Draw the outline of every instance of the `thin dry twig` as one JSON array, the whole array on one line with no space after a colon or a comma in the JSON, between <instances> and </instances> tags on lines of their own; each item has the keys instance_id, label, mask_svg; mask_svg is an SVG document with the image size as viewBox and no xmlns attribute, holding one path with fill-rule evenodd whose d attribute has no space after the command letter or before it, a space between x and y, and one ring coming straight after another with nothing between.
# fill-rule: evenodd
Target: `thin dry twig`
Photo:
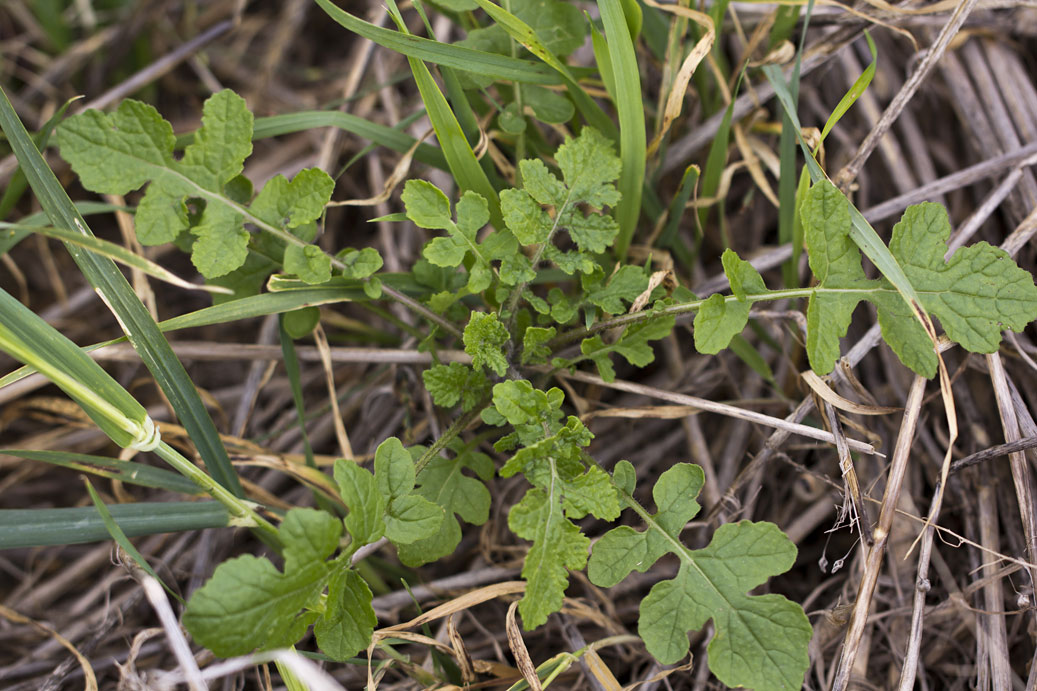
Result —
<instances>
[{"instance_id":1,"label":"thin dry twig","mask_svg":"<svg viewBox=\"0 0 1037 691\"><path fill-rule=\"evenodd\" d=\"M927 75L937 63L952 39L957 33L978 0L963 0L956 8L930 48L884 112L881 119L869 133L853 158L834 178L835 184L844 190L858 174L870 155L904 108L915 94Z\"/></svg>"},{"instance_id":2,"label":"thin dry twig","mask_svg":"<svg viewBox=\"0 0 1037 691\"><path fill-rule=\"evenodd\" d=\"M837 440L830 432L733 406L683 394L674 393L656 388L621 380L607 382L595 375L580 372L556 373L559 378L569 379L664 400L746 421L764 425L802 436L834 444ZM872 445L857 440L847 439L847 445L853 450L871 455L882 456Z\"/></svg>"},{"instance_id":3,"label":"thin dry twig","mask_svg":"<svg viewBox=\"0 0 1037 691\"><path fill-rule=\"evenodd\" d=\"M866 553L864 570L832 686L833 691L843 691L849 687L850 676L867 623L875 588L882 566L886 545L896 512L896 506L906 472L927 379L916 375L907 398L904 415L893 454L886 487L877 524L873 534L874 543Z\"/></svg>"}]
</instances>

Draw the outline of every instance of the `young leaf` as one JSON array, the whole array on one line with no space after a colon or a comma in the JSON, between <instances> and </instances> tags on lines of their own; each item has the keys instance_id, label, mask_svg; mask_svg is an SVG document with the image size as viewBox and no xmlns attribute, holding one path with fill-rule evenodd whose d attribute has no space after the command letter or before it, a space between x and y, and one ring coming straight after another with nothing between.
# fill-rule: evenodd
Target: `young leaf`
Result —
<instances>
[{"instance_id":1,"label":"young leaf","mask_svg":"<svg viewBox=\"0 0 1037 691\"><path fill-rule=\"evenodd\" d=\"M373 475L353 461L338 458L334 465L334 478L342 498L350 512L344 520L346 528L357 547L374 542L385 533L384 515L386 502L385 498L378 488Z\"/></svg>"},{"instance_id":2,"label":"young leaf","mask_svg":"<svg viewBox=\"0 0 1037 691\"><path fill-rule=\"evenodd\" d=\"M746 327L751 306L748 296L768 293L767 289L760 275L750 263L739 258L735 252L727 248L722 256L722 263L732 289L733 299L715 294L704 301L698 312L694 321L694 336L696 349L703 354L715 354L728 347L733 337L740 333Z\"/></svg>"},{"instance_id":3,"label":"young leaf","mask_svg":"<svg viewBox=\"0 0 1037 691\"><path fill-rule=\"evenodd\" d=\"M575 113L575 108L571 100L566 95L535 85L525 84L519 86L523 102L531 107L536 118L542 122L552 124L561 124L568 123L573 117Z\"/></svg>"},{"instance_id":4,"label":"young leaf","mask_svg":"<svg viewBox=\"0 0 1037 691\"><path fill-rule=\"evenodd\" d=\"M507 330L494 313L473 312L463 334L464 349L472 358L472 366L479 371L484 365L500 376L504 376L509 366L502 349L509 339Z\"/></svg>"},{"instance_id":5,"label":"young leaf","mask_svg":"<svg viewBox=\"0 0 1037 691\"><path fill-rule=\"evenodd\" d=\"M378 446L375 456L375 480L379 493L386 499L385 520L385 536L396 545L407 544L433 536L439 529L444 516L443 508L419 495L412 493L415 483L414 461L398 438L390 437Z\"/></svg>"},{"instance_id":6,"label":"young leaf","mask_svg":"<svg viewBox=\"0 0 1037 691\"><path fill-rule=\"evenodd\" d=\"M443 508L446 514L439 527L438 532L430 536L399 547L398 552L401 562L408 566L417 567L453 553L461 539L462 533L457 517L473 525L482 525L488 519L491 497L484 483L492 478L494 470L493 461L487 456L466 446L456 438L449 447L455 452L454 458L448 459L440 455L434 457L418 475L416 494ZM462 472L466 468L474 472L477 478L470 477Z\"/></svg>"},{"instance_id":7,"label":"young leaf","mask_svg":"<svg viewBox=\"0 0 1037 691\"><path fill-rule=\"evenodd\" d=\"M642 268L632 265L624 265L609 277L605 285L592 286L585 276L582 282L588 293L587 300L609 314L620 314L626 311L626 303L633 303L636 299L648 286L648 278Z\"/></svg>"},{"instance_id":8,"label":"young leaf","mask_svg":"<svg viewBox=\"0 0 1037 691\"><path fill-rule=\"evenodd\" d=\"M339 569L332 574L329 582L325 613L314 623L314 634L320 649L335 660L344 660L365 649L370 642L377 618L371 604L372 594L367 584L355 570Z\"/></svg>"},{"instance_id":9,"label":"young leaf","mask_svg":"<svg viewBox=\"0 0 1037 691\"><path fill-rule=\"evenodd\" d=\"M523 335L523 348L521 358L521 365L544 363L550 354L550 350L546 344L556 335L556 329L552 327L545 328L537 327L528 327Z\"/></svg>"},{"instance_id":10,"label":"young leaf","mask_svg":"<svg viewBox=\"0 0 1037 691\"><path fill-rule=\"evenodd\" d=\"M331 258L315 245L300 246L291 244L285 248L284 259L284 268L287 273L295 274L304 282L311 285L326 283L331 277Z\"/></svg>"},{"instance_id":11,"label":"young leaf","mask_svg":"<svg viewBox=\"0 0 1037 691\"><path fill-rule=\"evenodd\" d=\"M728 299L719 294L714 294L703 302L694 319L694 339L696 350L704 354L715 354L726 348L734 336L742 332L747 323L751 305L746 300Z\"/></svg>"},{"instance_id":12,"label":"young leaf","mask_svg":"<svg viewBox=\"0 0 1037 691\"><path fill-rule=\"evenodd\" d=\"M679 463L663 473L652 490L658 512L651 516L632 499L633 467L623 462L616 468L615 483L626 506L634 508L648 526L642 533L625 525L610 531L594 546L588 566L588 576L594 584L610 588L635 570L645 572L662 556L671 551L681 562L676 578L655 584L640 606L639 632L651 654L664 664L675 663L689 652L688 631L700 629L711 618L717 631L708 647L708 666L721 682L730 686L744 686L763 691L801 687L808 664L807 646L813 630L801 608L778 594L746 595L748 591L790 568L796 559L796 547L774 524L743 522L721 526L707 547L693 551L679 542L681 530L701 509L695 499L704 482L704 472L697 466Z\"/></svg>"},{"instance_id":13,"label":"young leaf","mask_svg":"<svg viewBox=\"0 0 1037 691\"><path fill-rule=\"evenodd\" d=\"M581 344L581 353L595 363L603 380L610 382L615 380L615 373L608 355L614 352L619 354L636 367L645 367L654 360L654 352L648 342L665 338L672 332L675 322L674 315L663 315L656 318L630 325L623 332L618 341L607 345L599 335L584 340Z\"/></svg>"},{"instance_id":14,"label":"young leaf","mask_svg":"<svg viewBox=\"0 0 1037 691\"><path fill-rule=\"evenodd\" d=\"M375 474L371 473L354 462L343 459L335 460L334 475L341 496L349 511L344 521L356 548L373 542L383 535L396 545L406 544L429 537L438 531L444 514L443 509L414 493L415 475L413 459L398 439L391 437L377 447L375 458Z\"/></svg>"},{"instance_id":15,"label":"young leaf","mask_svg":"<svg viewBox=\"0 0 1037 691\"><path fill-rule=\"evenodd\" d=\"M172 156L175 142L171 127L152 106L126 99L110 116L92 110L69 118L58 127L57 140L62 155L79 175L85 188L101 193L125 194L151 182L137 209L135 221L139 240L146 246L171 242L188 229L193 237L192 262L207 279L225 275L245 264L250 236L243 226L246 220L273 230L288 230L314 222L330 198L334 183L324 172L314 169L301 172L291 184L281 175L270 181L248 210L236 200L243 188L239 181L245 158L251 153L253 118L243 99L227 89L210 96L203 108L202 125L179 161ZM291 262L303 278L315 280L324 273L315 257L301 257L298 248L292 250ZM204 208L197 219L188 218L187 199L204 200Z\"/></svg>"},{"instance_id":16,"label":"young leaf","mask_svg":"<svg viewBox=\"0 0 1037 691\"><path fill-rule=\"evenodd\" d=\"M560 609L568 581L567 569L581 569L586 563L589 540L572 521L590 514L603 519L613 519L618 516L620 508L617 496L606 473L596 466L587 469L582 462L582 449L594 437L578 418L570 416L564 426L559 422L563 393L557 389L545 392L534 389L527 380L503 382L494 386L494 405L499 414L516 427L516 439L524 446L500 470L501 477L509 477L521 471L533 486L509 514L509 526L516 535L533 542L521 573L528 583L525 595L519 605L524 627L529 630L544 623L550 614Z\"/></svg>"},{"instance_id":17,"label":"young leaf","mask_svg":"<svg viewBox=\"0 0 1037 691\"><path fill-rule=\"evenodd\" d=\"M521 256L515 238L506 232L493 232L481 244L476 236L491 218L485 198L474 192L466 191L456 205L457 221L452 220L449 201L445 194L432 184L422 180L408 180L401 196L408 217L419 227L447 231L448 235L435 238L423 249L423 256L432 264L442 267L458 267L470 253L474 260L469 271L467 290L472 293L482 292L491 285L494 275L493 260L503 260L508 266L507 270L502 266L500 278L506 282L525 271L516 255Z\"/></svg>"},{"instance_id":18,"label":"young leaf","mask_svg":"<svg viewBox=\"0 0 1037 691\"><path fill-rule=\"evenodd\" d=\"M455 362L444 365L435 365L422 373L425 386L436 405L449 408L461 402L463 411L467 412L477 405L489 392L489 382L484 373L476 371L471 367Z\"/></svg>"},{"instance_id":19,"label":"young leaf","mask_svg":"<svg viewBox=\"0 0 1037 691\"><path fill-rule=\"evenodd\" d=\"M183 623L197 642L223 657L247 654L253 650L291 646L300 640L311 623L315 622L319 645L333 658L346 659L368 645L376 619L370 603L371 593L358 574L326 560L336 550L343 526L332 515L313 509L291 509L280 527L279 534L284 545L285 568L281 573L269 560L246 555L225 562L217 568L212 578L191 597L183 616ZM330 579L333 585L328 601L322 606L320 597Z\"/></svg>"},{"instance_id":20,"label":"young leaf","mask_svg":"<svg viewBox=\"0 0 1037 691\"><path fill-rule=\"evenodd\" d=\"M346 265L342 272L346 278L360 279L367 278L383 267L383 259L375 248L368 247L359 250L348 248L339 252L336 256Z\"/></svg>"},{"instance_id":21,"label":"young leaf","mask_svg":"<svg viewBox=\"0 0 1037 691\"><path fill-rule=\"evenodd\" d=\"M620 198L614 184L620 173L619 159L613 152L612 144L593 128L586 127L576 139L568 139L557 149L556 158L563 177L561 181L539 160L523 160L519 165L524 189L507 189L500 192L501 207L508 228L523 245L546 245L543 256L567 273L594 271L595 263L583 253L602 253L614 242L619 229L611 215L593 212L585 213L580 208L581 203L598 210L615 206ZM579 250L564 252L551 245L555 232L565 229ZM544 208L553 208L553 216Z\"/></svg>"}]
</instances>

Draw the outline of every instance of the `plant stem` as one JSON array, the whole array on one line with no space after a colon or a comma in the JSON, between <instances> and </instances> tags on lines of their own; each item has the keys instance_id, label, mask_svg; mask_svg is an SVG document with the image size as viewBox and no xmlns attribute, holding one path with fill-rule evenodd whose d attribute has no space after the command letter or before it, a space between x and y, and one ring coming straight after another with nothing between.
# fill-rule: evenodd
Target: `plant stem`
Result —
<instances>
[{"instance_id":1,"label":"plant stem","mask_svg":"<svg viewBox=\"0 0 1037 691\"><path fill-rule=\"evenodd\" d=\"M554 236L559 228L561 217L570 204L571 190L562 204L556 211L552 226L546 239L540 244L530 262L534 273L547 247L551 244ZM523 291L530 282L525 281L515 287L509 296L506 311L510 313L507 326L508 333L512 331L516 315L515 309Z\"/></svg>"},{"instance_id":2,"label":"plant stem","mask_svg":"<svg viewBox=\"0 0 1037 691\"><path fill-rule=\"evenodd\" d=\"M554 350L597 333L619 327L646 321L663 316L684 314L696 311L705 303L706 299L702 299L656 309L623 315L599 322L589 327L576 329L560 334L546 344ZM892 289L878 288L863 288L837 289L812 287L771 291L753 295L747 295L744 299L751 303L770 300L808 298L817 292L866 294L871 293L892 291ZM726 303L740 299L733 295L724 296Z\"/></svg>"},{"instance_id":3,"label":"plant stem","mask_svg":"<svg viewBox=\"0 0 1037 691\"><path fill-rule=\"evenodd\" d=\"M273 545L281 545L276 527L255 512L250 503L237 497L216 482L206 473L165 442L161 442L153 451L176 470L202 488L211 496L226 507L232 518L232 524L253 528L267 541L272 541Z\"/></svg>"},{"instance_id":4,"label":"plant stem","mask_svg":"<svg viewBox=\"0 0 1037 691\"><path fill-rule=\"evenodd\" d=\"M426 451L415 464L415 475L419 474L440 451L465 429L470 422L485 409L488 399L482 401L472 409L455 420Z\"/></svg>"}]
</instances>

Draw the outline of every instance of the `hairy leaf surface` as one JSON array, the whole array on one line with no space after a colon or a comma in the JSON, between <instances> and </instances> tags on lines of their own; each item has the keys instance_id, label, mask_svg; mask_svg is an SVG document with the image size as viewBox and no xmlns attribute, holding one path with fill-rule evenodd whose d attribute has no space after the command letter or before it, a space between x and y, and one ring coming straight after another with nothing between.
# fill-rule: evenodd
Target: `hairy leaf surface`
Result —
<instances>
[{"instance_id":1,"label":"hairy leaf surface","mask_svg":"<svg viewBox=\"0 0 1037 691\"><path fill-rule=\"evenodd\" d=\"M586 127L576 139L567 138L556 152L556 159L563 178L559 180L541 160L524 160L519 163L523 189L506 189L499 194L506 226L523 245L544 245L543 256L567 273L592 273L597 266L589 255L603 252L614 242L619 228L613 217L600 211L617 204L620 196L614 184L620 173L619 159L613 151L611 142L593 128ZM553 245L558 230L565 230L578 249L564 251ZM591 207L590 211L581 210L580 205Z\"/></svg>"}]
</instances>

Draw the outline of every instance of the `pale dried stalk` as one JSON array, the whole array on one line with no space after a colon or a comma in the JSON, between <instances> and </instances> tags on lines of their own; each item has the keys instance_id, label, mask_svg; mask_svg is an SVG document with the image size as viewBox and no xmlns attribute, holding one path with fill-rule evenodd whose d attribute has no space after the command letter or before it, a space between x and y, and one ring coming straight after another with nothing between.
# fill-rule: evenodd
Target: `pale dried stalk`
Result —
<instances>
[{"instance_id":1,"label":"pale dried stalk","mask_svg":"<svg viewBox=\"0 0 1037 691\"><path fill-rule=\"evenodd\" d=\"M621 380L607 382L597 376L582 372L564 373L558 372L556 376L614 389L656 398L747 421L764 425L828 443L836 443L836 438L829 432L782 419L701 398L669 392L664 390ZM857 440L848 439L847 444L852 450L873 455L883 456L872 445Z\"/></svg>"},{"instance_id":2,"label":"pale dried stalk","mask_svg":"<svg viewBox=\"0 0 1037 691\"><path fill-rule=\"evenodd\" d=\"M316 344L323 368L328 389L333 424L341 457L353 459L354 455L350 440L344 424L338 403L338 398L330 353L330 347L322 326L318 323L313 333Z\"/></svg>"},{"instance_id":3,"label":"pale dried stalk","mask_svg":"<svg viewBox=\"0 0 1037 691\"><path fill-rule=\"evenodd\" d=\"M283 356L280 346L274 345L179 341L171 344L177 356L186 359L201 361L244 360L280 360ZM434 364L430 353L406 349L335 347L329 347L330 362L341 363L426 364ZM120 343L100 348L90 353L93 358L103 361L136 361L140 358L129 344ZM441 362L458 362L466 364L471 362L470 356L459 350L438 350L437 355ZM318 348L311 346L296 346L299 361L321 362L322 358Z\"/></svg>"},{"instance_id":4,"label":"pale dried stalk","mask_svg":"<svg viewBox=\"0 0 1037 691\"><path fill-rule=\"evenodd\" d=\"M844 492L849 494L853 511L852 521L856 521L859 533L866 544L871 544L871 523L866 504L863 499L859 483L850 452L837 414L833 405L826 401L824 405L824 412L828 422L837 441L836 446L839 459L839 465L844 481Z\"/></svg>"},{"instance_id":5,"label":"pale dried stalk","mask_svg":"<svg viewBox=\"0 0 1037 691\"><path fill-rule=\"evenodd\" d=\"M1008 639L1005 619L1003 581L1000 575L1000 567L996 561L986 560L982 567L983 577L984 611L978 615L984 623L977 629L986 634L978 636L980 643L986 646L986 657L989 661L991 686L995 689L1011 689L1011 665L1008 656ZM1000 550L998 506L995 488L989 478L981 479L978 491L978 512L980 528L980 540L984 547L995 552Z\"/></svg>"},{"instance_id":6,"label":"pale dried stalk","mask_svg":"<svg viewBox=\"0 0 1037 691\"><path fill-rule=\"evenodd\" d=\"M846 691L850 681L850 673L866 628L872 599L884 556L886 545L896 511L897 503L906 472L911 448L921 408L926 379L916 375L909 392L904 415L893 454L891 466L877 524L873 534L874 544L866 554L864 571L832 687L833 691Z\"/></svg>"}]
</instances>

